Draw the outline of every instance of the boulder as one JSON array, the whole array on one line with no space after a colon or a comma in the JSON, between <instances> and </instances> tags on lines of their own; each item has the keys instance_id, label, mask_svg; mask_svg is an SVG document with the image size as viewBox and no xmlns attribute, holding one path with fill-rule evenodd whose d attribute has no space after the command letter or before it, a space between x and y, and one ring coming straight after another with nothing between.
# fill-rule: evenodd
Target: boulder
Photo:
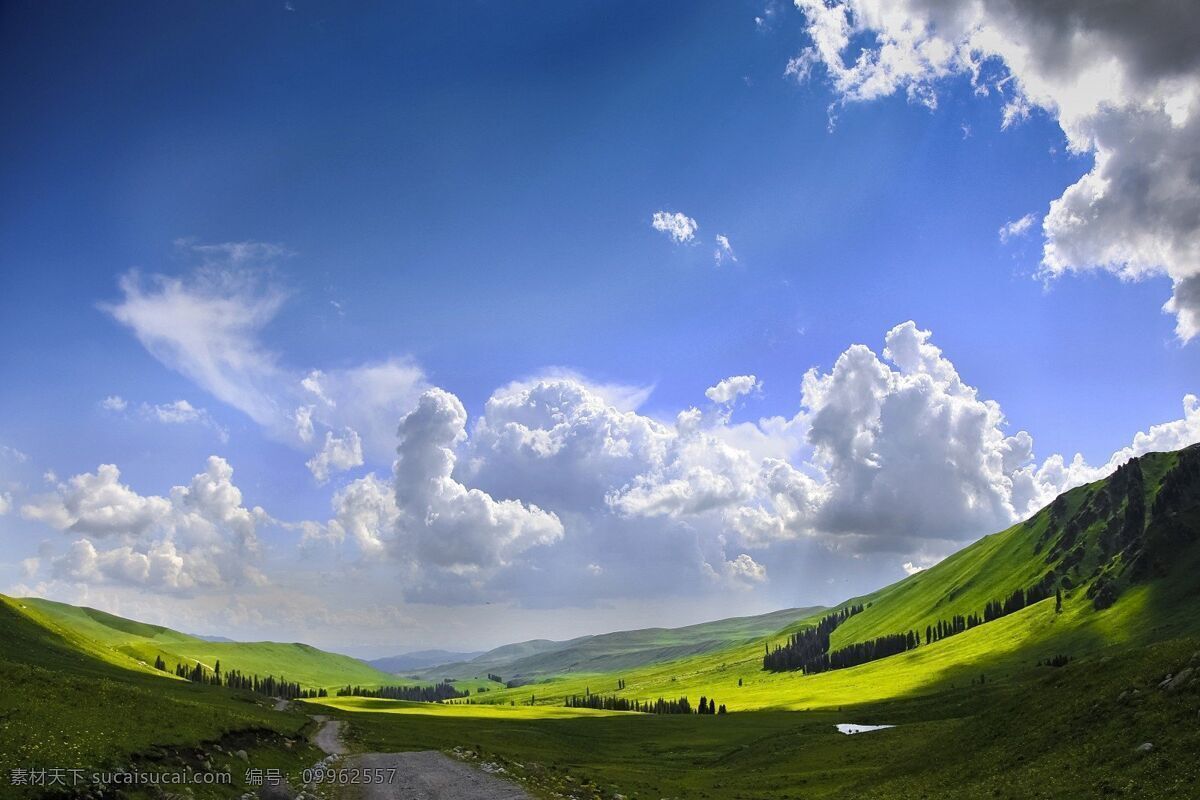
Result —
<instances>
[{"instance_id":1,"label":"boulder","mask_svg":"<svg viewBox=\"0 0 1200 800\"><path fill-rule=\"evenodd\" d=\"M1186 667L1170 680L1165 687L1166 691L1172 692L1181 688L1187 684L1192 677L1195 671L1194 667Z\"/></svg>"},{"instance_id":2,"label":"boulder","mask_svg":"<svg viewBox=\"0 0 1200 800\"><path fill-rule=\"evenodd\" d=\"M248 755L245 750L238 750L234 755L238 758L244 761L248 761Z\"/></svg>"},{"instance_id":3,"label":"boulder","mask_svg":"<svg viewBox=\"0 0 1200 800\"><path fill-rule=\"evenodd\" d=\"M1149 753L1153 751L1154 747L1153 743L1149 742L1144 742L1135 748L1135 752L1141 754L1145 754Z\"/></svg>"}]
</instances>

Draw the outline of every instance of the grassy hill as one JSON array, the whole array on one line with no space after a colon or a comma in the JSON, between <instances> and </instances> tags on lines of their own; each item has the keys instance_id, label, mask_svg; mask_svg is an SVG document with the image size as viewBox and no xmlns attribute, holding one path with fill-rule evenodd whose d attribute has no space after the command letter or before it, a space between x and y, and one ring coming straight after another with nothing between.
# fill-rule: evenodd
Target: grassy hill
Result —
<instances>
[{"instance_id":1,"label":"grassy hill","mask_svg":"<svg viewBox=\"0 0 1200 800\"><path fill-rule=\"evenodd\" d=\"M492 673L509 680L526 683L553 675L584 674L615 672L699 655L760 639L763 635L776 632L793 621L809 618L822 607L811 607L777 611L755 616L731 618L672 629L652 628L580 637L566 641L534 640L497 648L469 661L438 666L416 673L430 679L475 677Z\"/></svg>"},{"instance_id":2,"label":"grassy hill","mask_svg":"<svg viewBox=\"0 0 1200 800\"><path fill-rule=\"evenodd\" d=\"M133 766L167 772L201 769L205 761L236 776L231 791L241 786L244 770L232 753L244 749L258 764L295 774L320 756L303 742L309 719L298 711L274 711L271 699L215 687L195 684L161 673L53 621L25 602L0 596L0 719L0 767L5 771L0 796L20 795L19 789L8 785L8 770L52 767L97 769ZM141 634L150 634L152 626L130 625Z\"/></svg>"},{"instance_id":3,"label":"grassy hill","mask_svg":"<svg viewBox=\"0 0 1200 800\"><path fill-rule=\"evenodd\" d=\"M396 683L395 676L377 669L357 659L324 651L302 643L212 641L181 633L168 628L140 623L86 607L78 607L37 598L22 598L18 601L34 617L54 626L81 646L106 658L121 656L144 665L152 665L157 657L162 657L172 672L177 662L191 666L198 662L211 669L219 659L224 670L236 669L246 674L283 676L308 688L334 688L349 683L369 686Z\"/></svg>"}]
</instances>

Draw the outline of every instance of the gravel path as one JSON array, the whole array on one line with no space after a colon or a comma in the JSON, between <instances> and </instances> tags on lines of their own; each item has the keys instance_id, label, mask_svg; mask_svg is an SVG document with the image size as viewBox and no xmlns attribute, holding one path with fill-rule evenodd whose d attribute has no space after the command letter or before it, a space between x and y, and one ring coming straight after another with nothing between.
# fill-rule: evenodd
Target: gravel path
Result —
<instances>
[{"instance_id":1,"label":"gravel path","mask_svg":"<svg viewBox=\"0 0 1200 800\"><path fill-rule=\"evenodd\" d=\"M335 720L330 720L323 715L314 715L312 719L321 724L313 738L313 744L327 754L334 755L346 754L347 750L340 736L342 722Z\"/></svg>"},{"instance_id":2,"label":"gravel path","mask_svg":"<svg viewBox=\"0 0 1200 800\"><path fill-rule=\"evenodd\" d=\"M437 751L367 754L350 758L345 766L350 769L383 770L381 776L384 781L388 780L387 770L396 769L392 781L380 783L361 783L357 788L357 797L363 800L532 800L531 796L515 784L453 759Z\"/></svg>"}]
</instances>

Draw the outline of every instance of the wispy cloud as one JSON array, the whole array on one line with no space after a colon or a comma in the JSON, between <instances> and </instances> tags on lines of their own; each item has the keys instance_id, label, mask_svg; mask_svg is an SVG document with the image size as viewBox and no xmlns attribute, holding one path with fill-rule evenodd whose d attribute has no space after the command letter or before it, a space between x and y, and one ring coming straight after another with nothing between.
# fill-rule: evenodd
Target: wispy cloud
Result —
<instances>
[{"instance_id":1,"label":"wispy cloud","mask_svg":"<svg viewBox=\"0 0 1200 800\"><path fill-rule=\"evenodd\" d=\"M1025 235L1031 230L1037 219L1033 213L1029 213L1016 220L1010 221L1001 226L998 232L999 238L1002 243L1006 243L1012 239L1021 237Z\"/></svg>"}]
</instances>

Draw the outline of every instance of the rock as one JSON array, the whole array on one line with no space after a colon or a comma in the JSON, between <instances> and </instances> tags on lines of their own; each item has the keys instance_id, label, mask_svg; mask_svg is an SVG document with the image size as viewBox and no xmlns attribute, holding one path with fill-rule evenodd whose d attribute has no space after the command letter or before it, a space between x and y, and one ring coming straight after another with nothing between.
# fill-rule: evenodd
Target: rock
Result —
<instances>
[{"instance_id":1,"label":"rock","mask_svg":"<svg viewBox=\"0 0 1200 800\"><path fill-rule=\"evenodd\" d=\"M1153 751L1154 747L1153 743L1149 742L1145 742L1135 748L1135 752L1141 754L1145 754L1149 753Z\"/></svg>"},{"instance_id":2,"label":"rock","mask_svg":"<svg viewBox=\"0 0 1200 800\"><path fill-rule=\"evenodd\" d=\"M248 755L245 750L238 750L233 754L238 758L244 761L248 761Z\"/></svg>"},{"instance_id":3,"label":"rock","mask_svg":"<svg viewBox=\"0 0 1200 800\"><path fill-rule=\"evenodd\" d=\"M1196 670L1192 667L1186 667L1167 683L1165 687L1166 691L1172 692L1177 690L1187 684Z\"/></svg>"},{"instance_id":4,"label":"rock","mask_svg":"<svg viewBox=\"0 0 1200 800\"><path fill-rule=\"evenodd\" d=\"M1165 689L1171 682L1174 676L1172 674L1168 673L1162 681L1158 685L1158 689Z\"/></svg>"}]
</instances>

